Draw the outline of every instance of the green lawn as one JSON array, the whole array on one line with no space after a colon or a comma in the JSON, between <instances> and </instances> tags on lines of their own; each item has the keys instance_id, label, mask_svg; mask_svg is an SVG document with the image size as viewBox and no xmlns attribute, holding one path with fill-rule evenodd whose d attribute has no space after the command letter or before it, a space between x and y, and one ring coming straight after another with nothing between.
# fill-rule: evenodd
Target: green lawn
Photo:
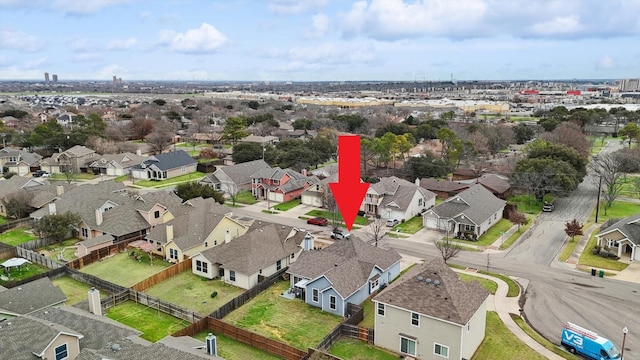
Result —
<instances>
[{"instance_id":1,"label":"green lawn","mask_svg":"<svg viewBox=\"0 0 640 360\"><path fill-rule=\"evenodd\" d=\"M250 205L254 204L258 202L252 194L251 191L245 190L247 191L242 191L237 194L236 199L236 203L240 203Z\"/></svg>"},{"instance_id":2,"label":"green lawn","mask_svg":"<svg viewBox=\"0 0 640 360\"><path fill-rule=\"evenodd\" d=\"M491 280L471 275L472 274L461 273L457 273L461 281L467 282L476 281L480 282L480 284L492 294L495 294L496 291L498 286L497 283Z\"/></svg>"},{"instance_id":3,"label":"green lawn","mask_svg":"<svg viewBox=\"0 0 640 360\"><path fill-rule=\"evenodd\" d=\"M511 360L515 359L522 360L544 360L545 358L530 348L523 342L516 337L502 322L496 312L487 312L487 321L485 338L471 360Z\"/></svg>"},{"instance_id":4,"label":"green lawn","mask_svg":"<svg viewBox=\"0 0 640 360\"><path fill-rule=\"evenodd\" d=\"M401 233L415 234L418 231L423 227L422 216L416 216L408 220L393 227L391 231L395 232L398 231Z\"/></svg>"},{"instance_id":5,"label":"green lawn","mask_svg":"<svg viewBox=\"0 0 640 360\"><path fill-rule=\"evenodd\" d=\"M273 209L280 211L286 211L297 206L301 204L301 200L299 199L294 199L283 203L281 203L274 206L273 205Z\"/></svg>"},{"instance_id":6,"label":"green lawn","mask_svg":"<svg viewBox=\"0 0 640 360\"><path fill-rule=\"evenodd\" d=\"M636 188L635 182L638 181L639 177L635 175L629 175L619 182L622 183L622 187L620 195L631 198L639 198L640 195Z\"/></svg>"},{"instance_id":7,"label":"green lawn","mask_svg":"<svg viewBox=\"0 0 640 360\"><path fill-rule=\"evenodd\" d=\"M19 267L12 267L8 273L5 267L0 270L0 275L7 277L10 280L6 281L0 279L0 285L4 285L10 282L20 280L27 279L35 275L47 272L50 270L46 268L37 264L26 264Z\"/></svg>"},{"instance_id":8,"label":"green lawn","mask_svg":"<svg viewBox=\"0 0 640 360\"><path fill-rule=\"evenodd\" d=\"M502 243L499 248L501 250L507 249L508 248L524 233L533 225L533 221L535 217L536 216L530 215L525 215L528 219L528 223L520 226L520 230L515 232L502 242Z\"/></svg>"},{"instance_id":9,"label":"green lawn","mask_svg":"<svg viewBox=\"0 0 640 360\"><path fill-rule=\"evenodd\" d=\"M380 348L370 345L365 342L351 338L342 337L333 344L329 351L330 354L340 357L341 359L348 360L354 359L355 360L365 359L370 360L396 360L399 358L397 354L392 353Z\"/></svg>"},{"instance_id":10,"label":"green lawn","mask_svg":"<svg viewBox=\"0 0 640 360\"><path fill-rule=\"evenodd\" d=\"M64 304L71 306L79 303L88 299L88 292L91 288L91 286L85 283L76 280L68 276L64 276L51 281L54 285L59 287L66 296L67 300ZM109 294L101 290L100 292L101 298Z\"/></svg>"},{"instance_id":11,"label":"green lawn","mask_svg":"<svg viewBox=\"0 0 640 360\"><path fill-rule=\"evenodd\" d=\"M330 220L334 218L334 214L332 212L321 210L315 209L310 211L305 214L311 217L322 217L326 218ZM362 225L366 225L368 224L368 220L364 217L360 216L357 216L355 220L355 224ZM340 213L336 213L338 214L335 214L336 218L337 221L341 222L343 221L342 217Z\"/></svg>"},{"instance_id":12,"label":"green lawn","mask_svg":"<svg viewBox=\"0 0 640 360\"><path fill-rule=\"evenodd\" d=\"M537 202L533 195L518 195L516 196L511 196L507 199L509 203L515 203L519 211L526 214L538 214L542 210L543 202ZM551 197L545 198L547 201L551 200Z\"/></svg>"},{"instance_id":13,"label":"green lawn","mask_svg":"<svg viewBox=\"0 0 640 360\"><path fill-rule=\"evenodd\" d=\"M218 345L218 356L219 356L227 360L245 360L249 359L254 360L277 360L281 358L250 346L226 336L216 334L216 337ZM207 330L195 335L194 338L204 342L210 331Z\"/></svg>"},{"instance_id":14,"label":"green lawn","mask_svg":"<svg viewBox=\"0 0 640 360\"><path fill-rule=\"evenodd\" d=\"M492 244L503 236L503 233L510 229L512 225L510 221L506 219L501 219L484 233L483 235L479 237L478 241L474 242L473 241L473 245L482 246L488 246ZM457 241L462 241L461 239Z\"/></svg>"},{"instance_id":15,"label":"green lawn","mask_svg":"<svg viewBox=\"0 0 640 360\"><path fill-rule=\"evenodd\" d=\"M592 251L596 244L596 236L597 231L594 231L587 244L579 259L579 265L588 267L592 267L612 270L619 271L624 270L628 265L627 263L621 262L613 258L606 258L596 254L593 254Z\"/></svg>"},{"instance_id":16,"label":"green lawn","mask_svg":"<svg viewBox=\"0 0 640 360\"><path fill-rule=\"evenodd\" d=\"M129 175L124 175L116 177L114 179L115 182L123 182L125 180L129 179Z\"/></svg>"},{"instance_id":17,"label":"green lawn","mask_svg":"<svg viewBox=\"0 0 640 360\"><path fill-rule=\"evenodd\" d=\"M65 240L60 243L56 243L45 247L44 250L46 250L46 257L58 261L58 255L62 253L62 261L67 262L76 259L75 252L76 249L75 244L82 240L75 238L71 238Z\"/></svg>"},{"instance_id":18,"label":"green lawn","mask_svg":"<svg viewBox=\"0 0 640 360\"><path fill-rule=\"evenodd\" d=\"M0 235L0 242L13 246L16 246L23 243L36 239L36 236L29 230L25 227L20 227L10 230L6 231Z\"/></svg>"},{"instance_id":19,"label":"green lawn","mask_svg":"<svg viewBox=\"0 0 640 360\"><path fill-rule=\"evenodd\" d=\"M171 265L166 262L156 257L151 265L147 256L143 256L141 261L136 261L133 257L129 257L127 253L121 253L114 256L107 258L84 267L79 271L90 274L122 286L130 287L139 282L156 273L161 271Z\"/></svg>"},{"instance_id":20,"label":"green lawn","mask_svg":"<svg viewBox=\"0 0 640 360\"><path fill-rule=\"evenodd\" d=\"M170 278L144 291L151 295L172 303L192 310L204 316L209 314L227 302L244 292L246 290L224 283L219 280L211 280L195 275L188 270ZM209 297L214 291L218 293L215 298Z\"/></svg>"},{"instance_id":21,"label":"green lawn","mask_svg":"<svg viewBox=\"0 0 640 360\"><path fill-rule=\"evenodd\" d=\"M132 301L128 301L107 310L107 317L136 329L142 332L142 338L152 342L155 342L184 328L190 324L188 322Z\"/></svg>"},{"instance_id":22,"label":"green lawn","mask_svg":"<svg viewBox=\"0 0 640 360\"><path fill-rule=\"evenodd\" d=\"M364 315L363 319L360 323L359 326L368 328L373 329L375 325L375 311L374 304L372 299L375 295L371 296L360 305L364 308Z\"/></svg>"},{"instance_id":23,"label":"green lawn","mask_svg":"<svg viewBox=\"0 0 640 360\"><path fill-rule=\"evenodd\" d=\"M281 281L269 288L247 303L224 318L224 321L250 331L254 331L270 338L278 340L305 351L309 347L314 347L334 328L342 321L342 317L325 312L318 308L310 306L298 299L290 300L279 296L289 287L289 282Z\"/></svg>"},{"instance_id":24,"label":"green lawn","mask_svg":"<svg viewBox=\"0 0 640 360\"><path fill-rule=\"evenodd\" d=\"M552 343L536 332L518 315L514 314L510 314L512 318L521 329L537 342L546 348L550 350L556 354L568 360L579 360L580 358L572 354L571 354Z\"/></svg>"},{"instance_id":25,"label":"green lawn","mask_svg":"<svg viewBox=\"0 0 640 360\"><path fill-rule=\"evenodd\" d=\"M187 174L164 180L138 180L134 183L136 186L154 188L160 188L174 185L191 181L198 180L205 176L205 174L201 172L195 172Z\"/></svg>"},{"instance_id":26,"label":"green lawn","mask_svg":"<svg viewBox=\"0 0 640 360\"><path fill-rule=\"evenodd\" d=\"M597 221L601 224L605 222L605 220L612 218L617 218L621 219L629 216L637 214L640 210L640 205L635 203L620 201L615 201L609 209L605 209L604 205L604 201L601 199L599 216ZM589 221L595 221L595 207L589 218Z\"/></svg>"},{"instance_id":27,"label":"green lawn","mask_svg":"<svg viewBox=\"0 0 640 360\"><path fill-rule=\"evenodd\" d=\"M91 173L74 173L70 175L72 181L73 180L91 180L95 179L98 175L95 175ZM61 173L51 173L49 180L66 181L68 180L67 174Z\"/></svg>"},{"instance_id":28,"label":"green lawn","mask_svg":"<svg viewBox=\"0 0 640 360\"><path fill-rule=\"evenodd\" d=\"M514 297L519 295L520 289L519 285L513 280L507 276L483 270L479 270L476 272L486 275L492 276L500 279L506 282L508 286L508 290L507 297ZM447 263L448 266L452 268L464 270L467 267L460 265L451 263Z\"/></svg>"},{"instance_id":29,"label":"green lawn","mask_svg":"<svg viewBox=\"0 0 640 360\"><path fill-rule=\"evenodd\" d=\"M7 218L4 218L6 217L0 215L0 225L4 224L8 222Z\"/></svg>"}]
</instances>

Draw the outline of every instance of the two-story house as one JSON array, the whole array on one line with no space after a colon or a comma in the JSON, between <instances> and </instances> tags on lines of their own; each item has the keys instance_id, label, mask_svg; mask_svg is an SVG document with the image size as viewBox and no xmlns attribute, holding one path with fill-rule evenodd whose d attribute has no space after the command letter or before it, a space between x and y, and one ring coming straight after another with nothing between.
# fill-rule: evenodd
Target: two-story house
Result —
<instances>
[{"instance_id":1,"label":"two-story house","mask_svg":"<svg viewBox=\"0 0 640 360\"><path fill-rule=\"evenodd\" d=\"M478 281L464 282L459 279L456 273L447 266L441 258L436 258L429 262L416 266L373 298L375 315L374 322L375 326L374 341L375 345L421 360L453 359L471 359L484 338L486 322L486 306L489 293Z\"/></svg>"},{"instance_id":2,"label":"two-story house","mask_svg":"<svg viewBox=\"0 0 640 360\"><path fill-rule=\"evenodd\" d=\"M261 170L272 169L262 158L257 160L241 163L229 166L217 167L216 171L207 175L202 179L200 181L201 184L205 184L213 187L215 190L220 191L228 195L237 193L246 190L251 190L251 184L252 182L251 175Z\"/></svg>"},{"instance_id":3,"label":"two-story house","mask_svg":"<svg viewBox=\"0 0 640 360\"><path fill-rule=\"evenodd\" d=\"M38 167L38 163L42 158L40 154L30 152L25 149L17 149L6 147L0 150L0 173L11 172L18 174L20 176L24 176L32 172L32 168Z\"/></svg>"},{"instance_id":4,"label":"two-story house","mask_svg":"<svg viewBox=\"0 0 640 360\"><path fill-rule=\"evenodd\" d=\"M360 210L370 215L390 220L407 220L434 206L436 195L414 183L393 176L381 178L379 182L370 185L362 204Z\"/></svg>"},{"instance_id":5,"label":"two-story house","mask_svg":"<svg viewBox=\"0 0 640 360\"><path fill-rule=\"evenodd\" d=\"M59 172L67 172L69 171L74 173L87 172L90 163L95 160L96 152L93 150L81 145L76 145L59 154L57 157Z\"/></svg>"},{"instance_id":6,"label":"two-story house","mask_svg":"<svg viewBox=\"0 0 640 360\"><path fill-rule=\"evenodd\" d=\"M317 177L313 176L307 176L291 169L282 169L277 167L257 171L251 175L252 183L252 194L258 199L273 201L279 203L292 200L301 196L302 192L307 188L318 181Z\"/></svg>"}]
</instances>

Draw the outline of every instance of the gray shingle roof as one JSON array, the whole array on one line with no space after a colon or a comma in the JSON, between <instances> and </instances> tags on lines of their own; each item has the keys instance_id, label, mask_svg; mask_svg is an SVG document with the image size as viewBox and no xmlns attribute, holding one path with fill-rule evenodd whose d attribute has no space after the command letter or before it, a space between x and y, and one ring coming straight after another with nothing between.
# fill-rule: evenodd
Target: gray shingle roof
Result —
<instances>
[{"instance_id":1,"label":"gray shingle roof","mask_svg":"<svg viewBox=\"0 0 640 360\"><path fill-rule=\"evenodd\" d=\"M214 184L224 180L222 179L225 175L233 181L238 186L245 185L251 183L251 175L260 170L266 169L270 169L270 167L264 160L260 159L225 167L220 167L213 173L208 175Z\"/></svg>"},{"instance_id":2,"label":"gray shingle roof","mask_svg":"<svg viewBox=\"0 0 640 360\"><path fill-rule=\"evenodd\" d=\"M420 186L428 190L434 191L449 192L458 192L469 187L470 185L466 183L453 181L436 179L432 178L425 178L420 180Z\"/></svg>"},{"instance_id":3,"label":"gray shingle roof","mask_svg":"<svg viewBox=\"0 0 640 360\"><path fill-rule=\"evenodd\" d=\"M153 166L157 167L160 171L165 171L178 168L182 166L192 165L198 162L189 155L189 154L182 150L178 150L172 152L155 155L148 158L140 164L131 168L141 169Z\"/></svg>"},{"instance_id":4,"label":"gray shingle roof","mask_svg":"<svg viewBox=\"0 0 640 360\"><path fill-rule=\"evenodd\" d=\"M82 335L58 325L46 323L38 319L26 316L20 316L0 323L0 333L1 357L4 359L19 360L32 360L37 358L33 353L41 354L54 339L62 332L81 338Z\"/></svg>"},{"instance_id":5,"label":"gray shingle roof","mask_svg":"<svg viewBox=\"0 0 640 360\"><path fill-rule=\"evenodd\" d=\"M598 234L599 237L606 237L606 234L611 232L617 230L621 232L632 242L637 245L640 245L640 213L623 219L600 231Z\"/></svg>"},{"instance_id":6,"label":"gray shingle roof","mask_svg":"<svg viewBox=\"0 0 640 360\"><path fill-rule=\"evenodd\" d=\"M9 179L3 179L5 178L0 179L0 199L2 199L6 196L10 194L14 193L20 190L30 180L29 178L25 178L18 176L13 176Z\"/></svg>"},{"instance_id":7,"label":"gray shingle roof","mask_svg":"<svg viewBox=\"0 0 640 360\"><path fill-rule=\"evenodd\" d=\"M77 157L81 157L92 153L95 153L95 151L91 149L81 145L76 145L72 147L63 152L63 154L67 154L69 156L73 158Z\"/></svg>"},{"instance_id":8,"label":"gray shingle roof","mask_svg":"<svg viewBox=\"0 0 640 360\"><path fill-rule=\"evenodd\" d=\"M127 339L122 339L97 349L83 349L75 360L104 360L106 359L119 360L200 360L205 359L216 360L221 358L209 356L203 350L199 356L194 352L188 352L180 350L162 343L157 343L150 345L144 345L133 342ZM118 351L114 351L111 346L118 343Z\"/></svg>"},{"instance_id":9,"label":"gray shingle roof","mask_svg":"<svg viewBox=\"0 0 640 360\"><path fill-rule=\"evenodd\" d=\"M89 167L99 167L97 168L105 167L111 163L116 163L123 168L129 168L137 165L141 163L149 157L143 156L138 156L137 154L129 153L120 153L118 154L106 154L102 155L91 163Z\"/></svg>"},{"instance_id":10,"label":"gray shingle roof","mask_svg":"<svg viewBox=\"0 0 640 360\"><path fill-rule=\"evenodd\" d=\"M413 268L404 275L378 294L373 300L421 314L433 317L461 325L465 325L471 318L488 296L489 292L476 281L467 283L460 280L455 272L448 267L441 258L435 258L431 261ZM425 281L427 278L432 280L428 285ZM439 281L439 285L434 285L435 280ZM422 281L418 280L418 276L422 277Z\"/></svg>"},{"instance_id":11,"label":"gray shingle roof","mask_svg":"<svg viewBox=\"0 0 640 360\"><path fill-rule=\"evenodd\" d=\"M233 239L228 243L221 244L215 247L206 250L202 252L203 256L213 263L222 264L223 268L236 271L245 274L254 274L259 270L275 263L298 251L305 233L301 231L297 231L294 235L288 238L293 228L289 226L280 225L271 223L255 222L251 228L243 235Z\"/></svg>"},{"instance_id":12,"label":"gray shingle roof","mask_svg":"<svg viewBox=\"0 0 640 360\"><path fill-rule=\"evenodd\" d=\"M366 282L374 266L386 270L402 258L394 249L385 250L369 244L352 235L351 238L338 241L323 249L303 252L297 261L290 266L287 273L312 280L324 275L333 285L336 291L344 298L349 296Z\"/></svg>"},{"instance_id":13,"label":"gray shingle roof","mask_svg":"<svg viewBox=\"0 0 640 360\"><path fill-rule=\"evenodd\" d=\"M78 242L77 245L82 245L87 248L89 248L93 246L105 243L112 243L114 239L115 238L111 235L104 235L82 241Z\"/></svg>"},{"instance_id":14,"label":"gray shingle roof","mask_svg":"<svg viewBox=\"0 0 640 360\"><path fill-rule=\"evenodd\" d=\"M6 312L14 314L29 314L64 302L67 298L62 291L49 280L50 279L46 277L0 292L0 312Z\"/></svg>"},{"instance_id":15,"label":"gray shingle roof","mask_svg":"<svg viewBox=\"0 0 640 360\"><path fill-rule=\"evenodd\" d=\"M463 215L477 225L482 223L504 206L506 202L496 197L488 190L483 186L479 184L475 184L470 188L440 204L434 207L432 211L442 218L454 218Z\"/></svg>"}]
</instances>

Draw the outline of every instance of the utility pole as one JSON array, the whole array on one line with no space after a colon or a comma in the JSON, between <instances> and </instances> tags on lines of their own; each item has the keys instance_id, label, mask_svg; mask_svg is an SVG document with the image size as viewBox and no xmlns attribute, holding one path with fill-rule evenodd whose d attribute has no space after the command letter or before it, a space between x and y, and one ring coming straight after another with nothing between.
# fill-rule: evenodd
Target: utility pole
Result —
<instances>
[{"instance_id":1,"label":"utility pole","mask_svg":"<svg viewBox=\"0 0 640 360\"><path fill-rule=\"evenodd\" d=\"M600 197L602 182L602 176L599 176L599 181L597 199L596 210L595 219L595 223L598 223L599 210L600 204Z\"/></svg>"}]
</instances>

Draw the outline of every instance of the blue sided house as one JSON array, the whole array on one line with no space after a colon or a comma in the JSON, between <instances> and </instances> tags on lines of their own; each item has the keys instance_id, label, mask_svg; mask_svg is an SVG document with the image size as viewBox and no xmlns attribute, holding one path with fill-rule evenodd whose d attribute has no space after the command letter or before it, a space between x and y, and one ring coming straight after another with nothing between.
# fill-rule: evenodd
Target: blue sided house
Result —
<instances>
[{"instance_id":1,"label":"blue sided house","mask_svg":"<svg viewBox=\"0 0 640 360\"><path fill-rule=\"evenodd\" d=\"M387 250L376 247L352 236L351 238L338 241L320 250L308 250L303 252L295 263L291 264L287 272L290 276L291 286L289 291L310 305L320 308L325 311L342 316L346 315L347 303L360 304L374 293L388 284L400 274L400 261L401 257L394 249Z\"/></svg>"}]
</instances>

